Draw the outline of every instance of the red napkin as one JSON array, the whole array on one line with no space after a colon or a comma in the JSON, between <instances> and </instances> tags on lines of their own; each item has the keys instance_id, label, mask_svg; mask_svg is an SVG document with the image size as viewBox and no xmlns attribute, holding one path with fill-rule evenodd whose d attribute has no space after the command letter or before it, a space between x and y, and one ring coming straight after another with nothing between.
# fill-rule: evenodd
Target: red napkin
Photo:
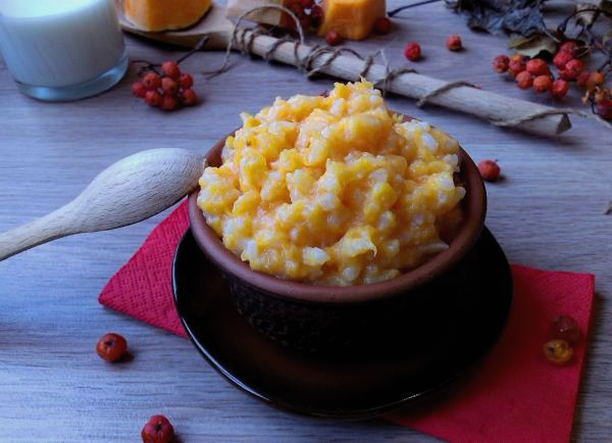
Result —
<instances>
[{"instance_id":1,"label":"red napkin","mask_svg":"<svg viewBox=\"0 0 612 443\"><path fill-rule=\"evenodd\" d=\"M568 366L553 366L543 356L542 347L547 338L552 319L561 314L569 314L577 320L587 337L594 298L594 275L545 271L514 265L512 269L515 286L515 298L508 326L501 339L483 364L459 390L418 415L403 416L397 413L387 417L392 421L452 442L524 442L555 443L569 441L585 352L585 342L577 346L575 362ZM186 202L184 202L152 232L131 259L111 279L101 293L99 301L104 305L181 336L186 336L174 307L171 284L171 265L177 243L189 225Z\"/></svg>"}]
</instances>

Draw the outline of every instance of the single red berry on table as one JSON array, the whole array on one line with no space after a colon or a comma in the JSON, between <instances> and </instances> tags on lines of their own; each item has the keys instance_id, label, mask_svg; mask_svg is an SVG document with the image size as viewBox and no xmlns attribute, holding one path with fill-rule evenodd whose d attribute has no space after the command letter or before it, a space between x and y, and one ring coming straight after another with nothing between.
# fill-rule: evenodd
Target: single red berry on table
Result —
<instances>
[{"instance_id":1,"label":"single red berry on table","mask_svg":"<svg viewBox=\"0 0 612 443\"><path fill-rule=\"evenodd\" d=\"M508 71L509 67L510 60L508 56L504 55L499 55L494 58L492 65L494 71L500 73L502 73Z\"/></svg>"},{"instance_id":2,"label":"single red berry on table","mask_svg":"<svg viewBox=\"0 0 612 443\"><path fill-rule=\"evenodd\" d=\"M175 94L164 94L161 101L160 108L161 109L165 111L173 111L177 109L179 104L177 97Z\"/></svg>"},{"instance_id":3,"label":"single red berry on table","mask_svg":"<svg viewBox=\"0 0 612 443\"><path fill-rule=\"evenodd\" d=\"M179 85L176 81L169 77L165 77L163 78L162 79L162 89L165 96L166 94L171 95L175 94L178 90Z\"/></svg>"},{"instance_id":4,"label":"single red berry on table","mask_svg":"<svg viewBox=\"0 0 612 443\"><path fill-rule=\"evenodd\" d=\"M155 73L151 72L149 72L143 77L142 82L147 89L152 90L159 88L161 85L161 79L159 75Z\"/></svg>"},{"instance_id":5,"label":"single red berry on table","mask_svg":"<svg viewBox=\"0 0 612 443\"><path fill-rule=\"evenodd\" d=\"M190 88L193 86L194 82L193 78L190 74L186 73L182 73L179 80L179 83L182 88Z\"/></svg>"},{"instance_id":6,"label":"single red berry on table","mask_svg":"<svg viewBox=\"0 0 612 443\"><path fill-rule=\"evenodd\" d=\"M547 342L543 347L544 354L547 359L552 363L559 365L563 365L568 363L572 360L574 353L573 349L568 342L562 339L554 339Z\"/></svg>"},{"instance_id":7,"label":"single red berry on table","mask_svg":"<svg viewBox=\"0 0 612 443\"><path fill-rule=\"evenodd\" d=\"M560 99L564 97L565 97L569 90L569 85L568 81L562 79L558 79L553 81L551 89L551 93L554 98Z\"/></svg>"},{"instance_id":8,"label":"single red berry on table","mask_svg":"<svg viewBox=\"0 0 612 443\"><path fill-rule=\"evenodd\" d=\"M378 19L377 19L374 24L374 29L375 33L382 35L388 34L391 31L392 27L392 23L390 19L386 17L382 17Z\"/></svg>"},{"instance_id":9,"label":"single red berry on table","mask_svg":"<svg viewBox=\"0 0 612 443\"><path fill-rule=\"evenodd\" d=\"M508 70L511 76L515 77L521 72L525 71L526 69L526 64L524 61L512 60L511 60L509 64L509 70Z\"/></svg>"},{"instance_id":10,"label":"single red berry on table","mask_svg":"<svg viewBox=\"0 0 612 443\"><path fill-rule=\"evenodd\" d=\"M198 99L197 95L193 89L184 89L181 94L181 99L182 103L186 106L192 106L198 103Z\"/></svg>"},{"instance_id":11,"label":"single red berry on table","mask_svg":"<svg viewBox=\"0 0 612 443\"><path fill-rule=\"evenodd\" d=\"M603 73L598 71L597 71L590 73L588 78L585 83L586 89L591 90L599 86L603 85L604 81L605 81L605 77Z\"/></svg>"},{"instance_id":12,"label":"single red berry on table","mask_svg":"<svg viewBox=\"0 0 612 443\"><path fill-rule=\"evenodd\" d=\"M577 59L573 59L567 62L562 71L571 79L575 79L583 72L585 67L583 62Z\"/></svg>"},{"instance_id":13,"label":"single red berry on table","mask_svg":"<svg viewBox=\"0 0 612 443\"><path fill-rule=\"evenodd\" d=\"M571 345L575 345L581 341L582 337L582 333L580 327L575 319L567 315L562 315L555 318L551 327L551 337L554 339L561 339L567 341Z\"/></svg>"},{"instance_id":14,"label":"single red berry on table","mask_svg":"<svg viewBox=\"0 0 612 443\"><path fill-rule=\"evenodd\" d=\"M495 160L484 160L478 163L478 169L482 178L486 181L494 182L500 179L501 169Z\"/></svg>"},{"instance_id":15,"label":"single red berry on table","mask_svg":"<svg viewBox=\"0 0 612 443\"><path fill-rule=\"evenodd\" d=\"M335 46L341 44L343 40L342 36L337 32L332 30L328 32L327 32L325 36L325 39L328 45L333 46Z\"/></svg>"},{"instance_id":16,"label":"single red berry on table","mask_svg":"<svg viewBox=\"0 0 612 443\"><path fill-rule=\"evenodd\" d=\"M148 105L152 107L156 107L160 105L162 100L162 96L158 91L154 90L148 90L145 96L145 101Z\"/></svg>"},{"instance_id":17,"label":"single red berry on table","mask_svg":"<svg viewBox=\"0 0 612 443\"><path fill-rule=\"evenodd\" d=\"M96 353L103 359L110 362L115 362L121 359L125 354L127 350L127 343L124 337L115 333L107 333L98 340L96 347Z\"/></svg>"},{"instance_id":18,"label":"single red berry on table","mask_svg":"<svg viewBox=\"0 0 612 443\"><path fill-rule=\"evenodd\" d=\"M178 80L180 77L181 72L178 64L174 61L167 61L162 64L161 68L165 76L169 77L174 80Z\"/></svg>"},{"instance_id":19,"label":"single red berry on table","mask_svg":"<svg viewBox=\"0 0 612 443\"><path fill-rule=\"evenodd\" d=\"M515 80L517 84L517 86L521 89L528 89L532 87L533 83L533 78L532 74L526 71L522 71L516 75Z\"/></svg>"},{"instance_id":20,"label":"single red berry on table","mask_svg":"<svg viewBox=\"0 0 612 443\"><path fill-rule=\"evenodd\" d=\"M529 60L526 64L526 70L530 73L535 76L545 75L550 74L550 70L548 64L544 60L537 58Z\"/></svg>"},{"instance_id":21,"label":"single red berry on table","mask_svg":"<svg viewBox=\"0 0 612 443\"><path fill-rule=\"evenodd\" d=\"M575 57L577 50L578 46L576 42L574 41L567 41L562 44L559 49L559 52L566 52L570 53L573 57Z\"/></svg>"},{"instance_id":22,"label":"single red berry on table","mask_svg":"<svg viewBox=\"0 0 612 443\"><path fill-rule=\"evenodd\" d=\"M591 74L590 72L585 71L580 74L576 80L576 82L577 86L582 87L586 87Z\"/></svg>"},{"instance_id":23,"label":"single red berry on table","mask_svg":"<svg viewBox=\"0 0 612 443\"><path fill-rule=\"evenodd\" d=\"M148 90L146 86L141 82L136 81L132 85L132 91L133 95L139 98L144 98Z\"/></svg>"},{"instance_id":24,"label":"single red berry on table","mask_svg":"<svg viewBox=\"0 0 612 443\"><path fill-rule=\"evenodd\" d=\"M304 9L310 9L315 4L314 0L300 0L299 2L300 6Z\"/></svg>"},{"instance_id":25,"label":"single red berry on table","mask_svg":"<svg viewBox=\"0 0 612 443\"><path fill-rule=\"evenodd\" d=\"M421 57L421 48L419 44L415 42L412 42L407 44L404 49L404 54L407 59L411 61L418 61Z\"/></svg>"},{"instance_id":26,"label":"single red berry on table","mask_svg":"<svg viewBox=\"0 0 612 443\"><path fill-rule=\"evenodd\" d=\"M541 93L546 92L550 90L552 86L552 80L550 76L548 75L541 75L536 77L533 81L533 86L534 90L538 93Z\"/></svg>"},{"instance_id":27,"label":"single red berry on table","mask_svg":"<svg viewBox=\"0 0 612 443\"><path fill-rule=\"evenodd\" d=\"M153 415L144 426L141 432L143 443L171 443L175 438L174 428L168 419L162 415Z\"/></svg>"},{"instance_id":28,"label":"single red berry on table","mask_svg":"<svg viewBox=\"0 0 612 443\"><path fill-rule=\"evenodd\" d=\"M452 51L458 51L462 49L463 48L462 43L461 37L458 35L452 35L447 38L446 43L447 49L451 50Z\"/></svg>"},{"instance_id":29,"label":"single red berry on table","mask_svg":"<svg viewBox=\"0 0 612 443\"><path fill-rule=\"evenodd\" d=\"M602 119L607 120L612 120L612 100L608 99L601 101L597 106L597 113Z\"/></svg>"},{"instance_id":30,"label":"single red berry on table","mask_svg":"<svg viewBox=\"0 0 612 443\"><path fill-rule=\"evenodd\" d=\"M555 56L553 60L553 64L559 69L562 70L568 62L574 58L572 54L569 52L563 51L559 51Z\"/></svg>"}]
</instances>

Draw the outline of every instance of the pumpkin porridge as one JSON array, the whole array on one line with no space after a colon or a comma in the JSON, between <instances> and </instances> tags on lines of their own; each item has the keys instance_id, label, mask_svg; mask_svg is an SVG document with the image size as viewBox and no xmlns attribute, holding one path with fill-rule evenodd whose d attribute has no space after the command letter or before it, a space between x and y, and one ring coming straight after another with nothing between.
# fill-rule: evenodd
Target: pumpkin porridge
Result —
<instances>
[{"instance_id":1,"label":"pumpkin porridge","mask_svg":"<svg viewBox=\"0 0 612 443\"><path fill-rule=\"evenodd\" d=\"M349 84L337 83L327 97L297 95L287 100L278 99L255 115L242 114L243 125L234 135L227 138L222 155L222 166L206 168L199 182L201 190L197 200L207 222L221 238L225 246L255 270L283 278L324 285L345 285L366 284L393 278L425 261L449 246L441 238L462 220L459 203L465 194L464 188L455 184L453 177L458 170L458 143L441 131L419 121L402 122L402 116L394 114L387 109L380 93L370 83L363 81Z\"/></svg>"}]
</instances>

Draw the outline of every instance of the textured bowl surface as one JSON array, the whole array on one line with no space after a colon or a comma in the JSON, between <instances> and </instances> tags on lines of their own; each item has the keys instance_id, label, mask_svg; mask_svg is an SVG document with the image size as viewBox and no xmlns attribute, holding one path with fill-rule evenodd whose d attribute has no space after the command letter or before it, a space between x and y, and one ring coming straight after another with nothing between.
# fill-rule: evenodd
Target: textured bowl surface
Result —
<instances>
[{"instance_id":1,"label":"textured bowl surface","mask_svg":"<svg viewBox=\"0 0 612 443\"><path fill-rule=\"evenodd\" d=\"M447 276L444 281L453 281L452 275L457 264L474 246L483 228L486 209L486 196L483 183L476 165L461 148L459 154L460 171L456 178L468 191L462 202L463 221L448 249L431 258L424 264L393 279L373 284L338 287L314 285L281 279L274 276L252 271L248 265L226 248L213 229L208 226L197 202L198 189L189 197L189 213L192 231L197 243L205 254L227 278L235 306L255 327L265 334L293 347L311 351L351 348L393 333L396 326L410 318L431 318L438 306L455 295L453 285L438 285L435 280L442 276ZM208 165L220 165L225 138L213 147L207 155Z\"/></svg>"}]
</instances>

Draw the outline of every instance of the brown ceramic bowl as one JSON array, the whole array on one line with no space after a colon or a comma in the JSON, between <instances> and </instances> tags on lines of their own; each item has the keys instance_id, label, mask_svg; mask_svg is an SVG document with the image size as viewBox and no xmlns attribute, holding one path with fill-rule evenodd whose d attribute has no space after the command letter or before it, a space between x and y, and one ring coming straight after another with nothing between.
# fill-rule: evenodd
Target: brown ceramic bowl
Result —
<instances>
[{"instance_id":1,"label":"brown ceramic bowl","mask_svg":"<svg viewBox=\"0 0 612 443\"><path fill-rule=\"evenodd\" d=\"M460 171L455 182L462 183L467 192L462 202L464 216L462 223L447 249L418 267L390 280L371 284L339 287L321 286L287 280L251 270L249 266L225 247L213 229L208 226L197 204L198 189L189 196L189 215L193 234L200 248L225 276L228 281L233 300L239 312L249 320L253 326L268 336L294 348L310 351L337 351L341 349L354 349L383 341L386 334L405 334L409 337L442 327L436 320L444 321L441 313L446 305L455 307L456 299L451 301L461 283L457 265L473 247L483 228L486 209L486 193L477 167L464 150L459 150ZM225 138L216 144L206 155L209 165L220 165Z\"/></svg>"}]
</instances>

